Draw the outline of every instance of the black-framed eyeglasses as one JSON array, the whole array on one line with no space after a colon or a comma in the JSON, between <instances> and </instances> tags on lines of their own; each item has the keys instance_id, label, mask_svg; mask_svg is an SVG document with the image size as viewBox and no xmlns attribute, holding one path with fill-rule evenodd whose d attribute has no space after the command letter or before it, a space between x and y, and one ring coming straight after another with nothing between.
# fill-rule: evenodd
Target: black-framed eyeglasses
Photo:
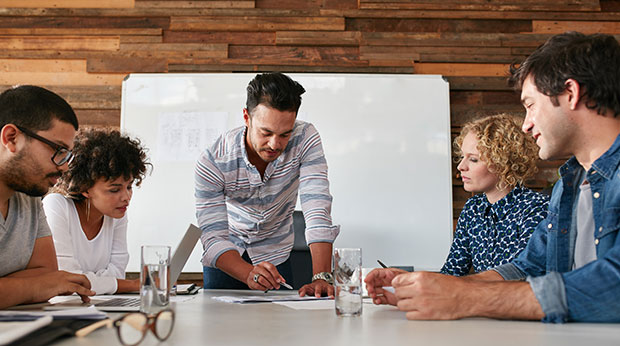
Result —
<instances>
[{"instance_id":1,"label":"black-framed eyeglasses","mask_svg":"<svg viewBox=\"0 0 620 346\"><path fill-rule=\"evenodd\" d=\"M17 125L15 125L18 129L28 136L38 140L50 146L55 152L51 159L54 164L58 166L62 166L66 163L70 163L74 157L72 151L65 147L51 141L37 134L32 131Z\"/></svg>"},{"instance_id":2,"label":"black-framed eyeglasses","mask_svg":"<svg viewBox=\"0 0 620 346\"><path fill-rule=\"evenodd\" d=\"M93 331L104 325L109 328L115 326L119 340L124 346L134 346L140 343L144 338L148 330L151 330L157 339L164 342L171 335L175 320L175 315L173 310L169 309L165 309L154 315L148 315L142 312L134 312L126 314L115 320L107 319L94 323L76 332L76 336L82 337L87 335Z\"/></svg>"}]
</instances>

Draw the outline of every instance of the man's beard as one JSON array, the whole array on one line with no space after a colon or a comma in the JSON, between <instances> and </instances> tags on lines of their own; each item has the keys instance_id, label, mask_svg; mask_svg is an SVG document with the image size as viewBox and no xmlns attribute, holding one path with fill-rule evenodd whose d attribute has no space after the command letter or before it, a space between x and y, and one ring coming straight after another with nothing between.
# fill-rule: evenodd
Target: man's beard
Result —
<instances>
[{"instance_id":1,"label":"man's beard","mask_svg":"<svg viewBox=\"0 0 620 346\"><path fill-rule=\"evenodd\" d=\"M6 186L15 191L21 192L34 197L44 196L49 191L49 186L28 181L28 179L32 179L33 174L28 174L29 170L32 173L38 170L31 165L25 164L26 160L24 153L22 152L10 160L4 166L0 168L0 178ZM57 171L48 174L44 177L48 178L61 176L63 172Z\"/></svg>"}]
</instances>

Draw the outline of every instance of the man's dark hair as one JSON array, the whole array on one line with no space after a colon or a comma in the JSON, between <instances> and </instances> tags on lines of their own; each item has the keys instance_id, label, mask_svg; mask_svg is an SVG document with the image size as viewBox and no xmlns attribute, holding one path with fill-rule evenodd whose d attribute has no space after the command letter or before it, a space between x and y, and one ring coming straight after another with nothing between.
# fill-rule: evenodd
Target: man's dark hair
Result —
<instances>
[{"instance_id":1,"label":"man's dark hair","mask_svg":"<svg viewBox=\"0 0 620 346\"><path fill-rule=\"evenodd\" d=\"M7 124L14 124L26 128L35 132L47 130L52 127L52 119L58 119L59 121L71 124L76 131L78 128L78 120L72 107L61 97L53 92L40 87L27 85L6 89L0 96L0 130Z\"/></svg>"},{"instance_id":2,"label":"man's dark hair","mask_svg":"<svg viewBox=\"0 0 620 346\"><path fill-rule=\"evenodd\" d=\"M256 75L250 82L247 87L247 95L246 108L251 115L256 106L260 104L264 104L280 111L293 111L297 113L301 104L301 95L306 91L298 82L294 81L289 77L279 72L265 73Z\"/></svg>"},{"instance_id":3,"label":"man's dark hair","mask_svg":"<svg viewBox=\"0 0 620 346\"><path fill-rule=\"evenodd\" d=\"M99 179L114 180L120 177L127 179L134 179L136 187L140 185L150 165L144 148L138 139L133 139L113 129L84 129L79 131L75 138L73 151L75 158L69 165L69 170L65 172L53 190L77 200L85 199L82 194L94 185Z\"/></svg>"},{"instance_id":4,"label":"man's dark hair","mask_svg":"<svg viewBox=\"0 0 620 346\"><path fill-rule=\"evenodd\" d=\"M611 35L601 34L586 35L576 32L567 32L552 37L528 57L520 66L512 65L510 70L511 75L509 82L515 89L520 90L525 80L531 76L535 85L540 92L550 97L553 104L558 105L557 96L563 93L566 88L565 82L569 79L574 79L579 83L587 108L596 110L598 114L604 114L610 110L616 117L620 112L620 46L617 40Z\"/></svg>"}]
</instances>

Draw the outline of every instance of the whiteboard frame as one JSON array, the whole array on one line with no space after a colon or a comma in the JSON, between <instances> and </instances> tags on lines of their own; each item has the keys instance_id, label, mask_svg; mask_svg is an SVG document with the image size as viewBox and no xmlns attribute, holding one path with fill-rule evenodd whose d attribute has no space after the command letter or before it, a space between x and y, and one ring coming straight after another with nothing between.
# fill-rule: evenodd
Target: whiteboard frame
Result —
<instances>
[{"instance_id":1,"label":"whiteboard frame","mask_svg":"<svg viewBox=\"0 0 620 346\"><path fill-rule=\"evenodd\" d=\"M363 247L364 267L376 267L377 258L389 265L413 265L418 270L439 270L447 255L452 239L452 191L449 83L439 75L347 74L292 74L287 74L306 88L298 118L312 122L321 135L329 168L330 190L334 198L332 213L334 223L342 226L334 247ZM221 74L217 73L171 74L130 74L124 80L122 88L121 130L140 139L149 151L154 170L135 191L128 213L128 248L130 255L129 271L138 271L140 245L152 244L177 245L189 223L196 223L194 204L194 162L163 162L157 159L157 115L167 112L228 112L227 129L242 125L242 110L246 101L245 88L256 73ZM190 272L203 272L200 263L202 248L199 242L184 269ZM372 188L372 198L356 190L355 183L367 186L373 182L385 187ZM369 155L377 164L365 162Z\"/></svg>"}]
</instances>

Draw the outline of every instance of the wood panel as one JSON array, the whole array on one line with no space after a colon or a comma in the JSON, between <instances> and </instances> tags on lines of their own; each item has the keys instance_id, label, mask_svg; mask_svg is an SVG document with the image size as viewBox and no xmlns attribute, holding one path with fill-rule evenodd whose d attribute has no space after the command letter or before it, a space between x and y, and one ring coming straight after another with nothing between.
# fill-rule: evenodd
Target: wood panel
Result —
<instances>
[{"instance_id":1,"label":"wood panel","mask_svg":"<svg viewBox=\"0 0 620 346\"><path fill-rule=\"evenodd\" d=\"M291 9L315 9L319 8L324 9L358 9L358 0L256 0L256 8L273 9L280 9L284 8Z\"/></svg>"},{"instance_id":2,"label":"wood panel","mask_svg":"<svg viewBox=\"0 0 620 346\"><path fill-rule=\"evenodd\" d=\"M265 45L270 46L276 43L276 32L249 32L203 31L193 31L189 32L185 31L177 31L165 30L163 36L163 42L168 43L222 43L242 45Z\"/></svg>"},{"instance_id":3,"label":"wood panel","mask_svg":"<svg viewBox=\"0 0 620 346\"><path fill-rule=\"evenodd\" d=\"M100 51L117 51L120 47L120 41L119 37L92 36L64 36L60 37L40 36L0 36L0 49L16 50L41 49L70 50L82 50L89 51L93 50Z\"/></svg>"},{"instance_id":4,"label":"wood panel","mask_svg":"<svg viewBox=\"0 0 620 346\"><path fill-rule=\"evenodd\" d=\"M588 34L599 33L620 34L620 22L602 22L580 21L533 21L533 32L537 33L554 34L570 31L577 29L581 32Z\"/></svg>"},{"instance_id":5,"label":"wood panel","mask_svg":"<svg viewBox=\"0 0 620 346\"><path fill-rule=\"evenodd\" d=\"M509 33L530 32L533 28L530 20L481 20L459 19L446 20L444 19L417 19L399 18L395 19L387 18L351 18L346 20L346 30L351 31L376 32L460 32L465 33L469 32L484 33Z\"/></svg>"},{"instance_id":6,"label":"wood panel","mask_svg":"<svg viewBox=\"0 0 620 346\"><path fill-rule=\"evenodd\" d=\"M165 8L169 9L186 8L190 8L194 9L199 8L254 8L256 3L252 0L223 1L217 0L208 0L174 1L159 1L141 0L137 0L135 4L135 8Z\"/></svg>"},{"instance_id":7,"label":"wood panel","mask_svg":"<svg viewBox=\"0 0 620 346\"><path fill-rule=\"evenodd\" d=\"M239 59L239 58L265 61L272 59L276 65L278 60L285 62L298 62L302 65L322 65L327 64L334 65L349 66L354 65L361 66L367 63L358 59L358 49L350 47L295 47L283 46L269 47L241 46L231 45L229 48L229 57L233 59Z\"/></svg>"},{"instance_id":8,"label":"wood panel","mask_svg":"<svg viewBox=\"0 0 620 346\"><path fill-rule=\"evenodd\" d=\"M115 29L139 28L142 29L148 28L163 29L167 29L169 25L170 19L166 17L118 17L74 16L70 16L70 12L62 16L0 16L0 28L24 28L28 29L39 28L61 28L65 29L80 28Z\"/></svg>"},{"instance_id":9,"label":"wood panel","mask_svg":"<svg viewBox=\"0 0 620 346\"><path fill-rule=\"evenodd\" d=\"M134 8L134 0L21 0L17 1L13 0L0 0L0 8Z\"/></svg>"},{"instance_id":10,"label":"wood panel","mask_svg":"<svg viewBox=\"0 0 620 346\"><path fill-rule=\"evenodd\" d=\"M259 31L294 30L317 30L321 31L340 30L344 29L344 18L316 17L258 17L254 16L238 17L223 17L208 16L204 17L171 17L170 30L189 31L250 31L254 30Z\"/></svg>"},{"instance_id":11,"label":"wood panel","mask_svg":"<svg viewBox=\"0 0 620 346\"><path fill-rule=\"evenodd\" d=\"M0 28L0 35L30 35L43 36L66 35L87 36L92 35L96 36L109 35L119 36L124 35L159 36L162 35L162 28L57 28L53 27L49 28L34 28L30 27L22 28L14 28L8 27L6 28Z\"/></svg>"},{"instance_id":12,"label":"wood panel","mask_svg":"<svg viewBox=\"0 0 620 346\"><path fill-rule=\"evenodd\" d=\"M87 72L92 73L130 73L135 72L146 73L167 72L168 68L168 60L161 58L147 58L141 59L121 57L105 57L107 58L95 59L87 59Z\"/></svg>"},{"instance_id":13,"label":"wood panel","mask_svg":"<svg viewBox=\"0 0 620 346\"><path fill-rule=\"evenodd\" d=\"M578 11L574 12L562 11L511 11L493 10L489 11L479 10L413 10L388 10L384 9L378 10L336 10L324 9L320 10L320 15L333 16L342 16L348 18L381 18L396 19L394 18L427 19L498 19L521 20L580 20L603 21L614 21L619 19L620 15L620 4L617 9L605 12L591 11Z\"/></svg>"},{"instance_id":14,"label":"wood panel","mask_svg":"<svg viewBox=\"0 0 620 346\"><path fill-rule=\"evenodd\" d=\"M38 85L119 85L126 74L90 74L86 72L86 61L80 60L49 60L27 59L22 60L18 59L0 59L0 77L0 85L32 84Z\"/></svg>"},{"instance_id":15,"label":"wood panel","mask_svg":"<svg viewBox=\"0 0 620 346\"><path fill-rule=\"evenodd\" d=\"M321 46L360 46L361 32L357 31L323 31L319 32L313 31L276 31L276 45L298 45Z\"/></svg>"},{"instance_id":16,"label":"wood panel","mask_svg":"<svg viewBox=\"0 0 620 346\"><path fill-rule=\"evenodd\" d=\"M509 34L487 33L411 33L389 32L362 32L361 45L376 46L416 46L455 47L536 47L543 43L553 35L547 34Z\"/></svg>"},{"instance_id":17,"label":"wood panel","mask_svg":"<svg viewBox=\"0 0 620 346\"><path fill-rule=\"evenodd\" d=\"M486 64L464 63L414 63L414 69L417 74L438 74L446 76L485 76L487 77L492 76L499 77L507 75L507 71L509 70L509 64Z\"/></svg>"},{"instance_id":18,"label":"wood panel","mask_svg":"<svg viewBox=\"0 0 620 346\"><path fill-rule=\"evenodd\" d=\"M392 1L370 0L360 0L359 9L388 9L411 10L443 10L447 9L456 10L473 10L496 11L597 11L601 9L598 1L591 0L587 1L565 1L567 0L551 1L528 0L522 1L510 1L494 0L492 3L487 0L475 1L471 0L463 1Z\"/></svg>"}]
</instances>

